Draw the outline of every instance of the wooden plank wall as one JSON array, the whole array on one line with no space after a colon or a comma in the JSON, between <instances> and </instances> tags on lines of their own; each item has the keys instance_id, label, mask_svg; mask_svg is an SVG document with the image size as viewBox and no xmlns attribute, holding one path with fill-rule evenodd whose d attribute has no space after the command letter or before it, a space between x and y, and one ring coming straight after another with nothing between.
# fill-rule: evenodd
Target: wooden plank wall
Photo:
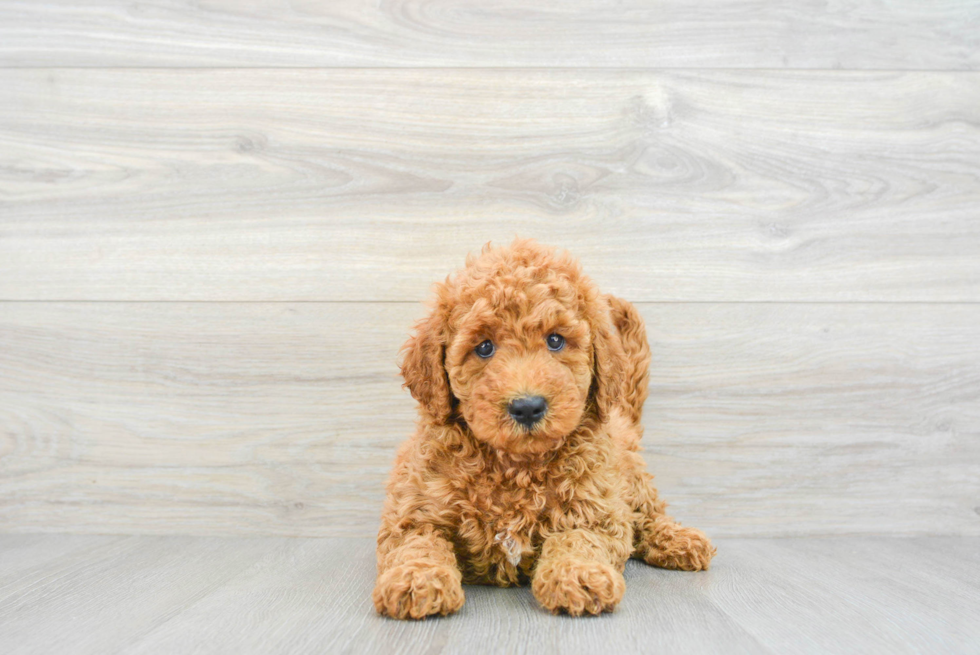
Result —
<instances>
[{"instance_id":1,"label":"wooden plank wall","mask_svg":"<svg viewBox=\"0 0 980 655\"><path fill-rule=\"evenodd\" d=\"M485 242L529 236L573 251L604 289L636 302L646 319L654 353L646 437L649 464L678 517L720 536L884 533L980 535L980 2L768 3L730 0L709 11L684 2L555 2L530 10L515 2L282 3L278 2L0 2L0 531L368 536L374 532L394 447L412 430L413 403L397 380L396 354L434 280L443 278Z\"/></svg>"}]
</instances>

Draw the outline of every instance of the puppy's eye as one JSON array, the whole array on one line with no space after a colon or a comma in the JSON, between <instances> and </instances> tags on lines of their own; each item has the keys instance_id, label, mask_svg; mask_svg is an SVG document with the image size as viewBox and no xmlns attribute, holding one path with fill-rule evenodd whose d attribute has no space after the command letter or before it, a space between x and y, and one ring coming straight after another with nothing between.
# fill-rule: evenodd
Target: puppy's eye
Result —
<instances>
[{"instance_id":1,"label":"puppy's eye","mask_svg":"<svg viewBox=\"0 0 980 655\"><path fill-rule=\"evenodd\" d=\"M495 347L492 341L486 340L481 343L475 348L475 353L480 357L485 359L491 357L495 351Z\"/></svg>"},{"instance_id":2,"label":"puppy's eye","mask_svg":"<svg viewBox=\"0 0 980 655\"><path fill-rule=\"evenodd\" d=\"M554 351L561 351L565 344L565 339L559 334L554 333L549 335L546 339L547 346L549 350Z\"/></svg>"}]
</instances>

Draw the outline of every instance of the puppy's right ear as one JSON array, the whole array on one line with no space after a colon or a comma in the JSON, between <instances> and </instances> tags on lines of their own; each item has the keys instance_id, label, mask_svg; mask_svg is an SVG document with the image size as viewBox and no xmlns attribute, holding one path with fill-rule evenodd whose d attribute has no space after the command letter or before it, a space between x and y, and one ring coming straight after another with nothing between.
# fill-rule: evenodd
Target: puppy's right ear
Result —
<instances>
[{"instance_id":1,"label":"puppy's right ear","mask_svg":"<svg viewBox=\"0 0 980 655\"><path fill-rule=\"evenodd\" d=\"M444 362L445 354L446 326L443 313L437 306L429 316L419 321L415 326L416 334L409 339L402 348L401 372L405 381L404 385L419 403L423 411L438 422L445 423L449 418L454 406Z\"/></svg>"}]
</instances>

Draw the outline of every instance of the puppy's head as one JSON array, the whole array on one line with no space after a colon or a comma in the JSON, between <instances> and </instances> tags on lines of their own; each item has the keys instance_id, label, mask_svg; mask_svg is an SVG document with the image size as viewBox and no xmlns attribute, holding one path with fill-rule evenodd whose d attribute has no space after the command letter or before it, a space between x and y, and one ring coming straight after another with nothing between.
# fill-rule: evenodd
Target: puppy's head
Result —
<instances>
[{"instance_id":1,"label":"puppy's head","mask_svg":"<svg viewBox=\"0 0 980 655\"><path fill-rule=\"evenodd\" d=\"M476 438L511 453L543 453L556 447L590 415L602 421L618 398L622 382L622 350L611 328L606 303L573 259L530 241L516 241L509 248L485 249L452 279L437 285L433 312L416 325L416 334L403 347L402 373L410 391L430 420L444 423L461 416Z\"/></svg>"}]
</instances>

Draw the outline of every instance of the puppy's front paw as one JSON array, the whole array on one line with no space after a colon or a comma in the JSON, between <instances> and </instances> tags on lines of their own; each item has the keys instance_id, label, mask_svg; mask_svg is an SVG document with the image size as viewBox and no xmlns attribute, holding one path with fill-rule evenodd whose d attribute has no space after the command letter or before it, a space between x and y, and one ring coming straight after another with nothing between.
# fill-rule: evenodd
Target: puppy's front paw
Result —
<instances>
[{"instance_id":1,"label":"puppy's front paw","mask_svg":"<svg viewBox=\"0 0 980 655\"><path fill-rule=\"evenodd\" d=\"M458 569L416 561L398 565L386 571L379 577L373 593L373 599L376 609L380 614L399 619L420 619L430 615L447 615L460 609L464 601L464 595L461 583L461 574Z\"/></svg>"},{"instance_id":2,"label":"puppy's front paw","mask_svg":"<svg viewBox=\"0 0 980 655\"><path fill-rule=\"evenodd\" d=\"M532 587L533 595L545 608L554 613L565 611L574 617L587 613L595 615L613 610L621 600L625 590L625 582L622 574L611 566L604 563L571 558L564 558L559 560L541 563L535 572Z\"/></svg>"},{"instance_id":3,"label":"puppy's front paw","mask_svg":"<svg viewBox=\"0 0 980 655\"><path fill-rule=\"evenodd\" d=\"M644 560L649 564L663 568L688 571L708 570L711 560L716 552L709 539L698 529L674 525L661 531L656 535L645 538L639 550Z\"/></svg>"}]
</instances>

